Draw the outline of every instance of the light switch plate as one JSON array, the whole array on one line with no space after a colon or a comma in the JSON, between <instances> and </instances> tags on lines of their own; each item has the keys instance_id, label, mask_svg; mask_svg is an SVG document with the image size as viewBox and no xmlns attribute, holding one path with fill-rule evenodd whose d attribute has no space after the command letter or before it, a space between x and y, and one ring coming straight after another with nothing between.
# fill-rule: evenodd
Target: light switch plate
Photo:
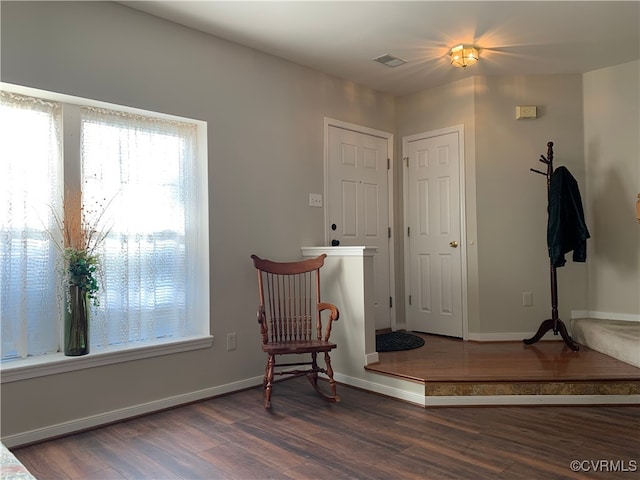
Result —
<instances>
[{"instance_id":1,"label":"light switch plate","mask_svg":"<svg viewBox=\"0 0 640 480\"><path fill-rule=\"evenodd\" d=\"M518 105L520 106L516 106L516 119L533 119L537 118L537 110L536 106L529 105L527 106L522 106Z\"/></svg>"},{"instance_id":2,"label":"light switch plate","mask_svg":"<svg viewBox=\"0 0 640 480\"><path fill-rule=\"evenodd\" d=\"M316 194L310 193L309 196L309 206L314 207L322 207L322 195L320 194Z\"/></svg>"}]
</instances>

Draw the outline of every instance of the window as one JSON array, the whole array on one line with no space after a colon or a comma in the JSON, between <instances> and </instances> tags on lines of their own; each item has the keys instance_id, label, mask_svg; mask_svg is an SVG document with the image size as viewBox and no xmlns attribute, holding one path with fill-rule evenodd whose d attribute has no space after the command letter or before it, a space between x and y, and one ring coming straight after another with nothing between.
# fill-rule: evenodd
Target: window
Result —
<instances>
[{"instance_id":1,"label":"window","mask_svg":"<svg viewBox=\"0 0 640 480\"><path fill-rule=\"evenodd\" d=\"M59 212L61 207L58 191L62 176L61 137L61 108L59 104L0 91L0 156L2 168L0 176L0 295L1 351L3 359L50 353L58 351L58 315L56 309L57 284L56 265L59 260L59 254L47 234L47 229L54 229L53 211Z\"/></svg>"},{"instance_id":2,"label":"window","mask_svg":"<svg viewBox=\"0 0 640 480\"><path fill-rule=\"evenodd\" d=\"M199 122L107 106L93 102L66 98L60 103L1 91L2 107L0 118L3 135L0 150L4 171L0 181L0 226L2 353L3 359L57 352L60 344L64 295L61 286L61 254L49 234L57 235L53 214L62 215L62 193L81 192L83 209L103 212L107 235L99 251L104 274L99 294L99 306L91 308L90 343L92 353L115 346L139 346L209 334L207 169L205 144L206 126ZM60 137L62 123L66 135Z\"/></svg>"}]
</instances>

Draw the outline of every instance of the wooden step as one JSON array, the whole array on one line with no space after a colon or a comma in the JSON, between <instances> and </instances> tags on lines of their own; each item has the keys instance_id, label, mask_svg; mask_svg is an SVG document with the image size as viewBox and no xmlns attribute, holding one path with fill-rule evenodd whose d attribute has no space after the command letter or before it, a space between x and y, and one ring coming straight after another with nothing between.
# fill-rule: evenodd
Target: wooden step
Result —
<instances>
[{"instance_id":1,"label":"wooden step","mask_svg":"<svg viewBox=\"0 0 640 480\"><path fill-rule=\"evenodd\" d=\"M416 349L398 352L380 352L380 362L365 367L367 371L424 385L425 397L452 397L543 396L618 396L640 395L640 368L636 367L583 346L576 352L567 347L562 341L542 341L532 345L525 345L521 342L469 342L447 337L420 334L425 340L425 346ZM627 399L621 403L629 403Z\"/></svg>"}]
</instances>

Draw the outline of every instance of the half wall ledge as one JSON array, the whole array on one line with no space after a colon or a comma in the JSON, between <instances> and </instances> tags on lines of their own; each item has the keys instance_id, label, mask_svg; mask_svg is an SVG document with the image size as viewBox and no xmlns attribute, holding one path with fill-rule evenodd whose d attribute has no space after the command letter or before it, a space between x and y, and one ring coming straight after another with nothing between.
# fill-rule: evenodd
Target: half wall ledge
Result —
<instances>
[{"instance_id":1,"label":"half wall ledge","mask_svg":"<svg viewBox=\"0 0 640 480\"><path fill-rule=\"evenodd\" d=\"M375 330L373 257L377 252L377 247L369 246L320 246L318 247L302 247L303 258L316 257L322 254L327 255L321 274L322 292L323 300L335 304L340 312L340 319L332 331L332 338L338 346L332 355L332 362L334 370L342 375L359 378L363 377L365 366L379 361L375 343Z\"/></svg>"}]
</instances>

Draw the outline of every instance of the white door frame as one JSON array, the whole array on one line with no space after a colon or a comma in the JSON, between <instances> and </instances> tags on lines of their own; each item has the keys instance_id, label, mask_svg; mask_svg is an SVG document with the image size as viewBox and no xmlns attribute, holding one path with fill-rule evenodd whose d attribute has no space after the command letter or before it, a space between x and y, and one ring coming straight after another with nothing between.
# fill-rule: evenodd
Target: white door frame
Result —
<instances>
[{"instance_id":1,"label":"white door frame","mask_svg":"<svg viewBox=\"0 0 640 480\"><path fill-rule=\"evenodd\" d=\"M408 144L411 142L434 137L451 133L458 133L459 162L460 228L461 264L462 322L463 340L468 340L468 311L467 284L468 280L467 257L466 214L465 191L466 191L465 174L464 135L464 126L462 124L403 137L402 142L403 163L407 158ZM404 259L405 289L408 289L411 284L410 258L409 254L410 250L409 239L407 233L409 225L409 187L408 170L405 163L403 170L403 202L404 224L403 234L404 238ZM409 296L405 293L405 312L409 306Z\"/></svg>"},{"instance_id":2,"label":"white door frame","mask_svg":"<svg viewBox=\"0 0 640 480\"><path fill-rule=\"evenodd\" d=\"M382 138L387 140L387 157L389 160L389 167L387 171L389 225L392 233L389 239L389 271L390 293L394 300L390 309L391 325L391 330L396 330L396 304L398 300L395 294L395 266L393 220L393 180L394 160L393 156L394 144L394 134L379 130L326 117L324 119L324 193L324 221L325 245L330 245L330 241L331 233L328 227L329 218L328 217L329 188L328 184L329 170L329 129L331 126Z\"/></svg>"}]
</instances>

